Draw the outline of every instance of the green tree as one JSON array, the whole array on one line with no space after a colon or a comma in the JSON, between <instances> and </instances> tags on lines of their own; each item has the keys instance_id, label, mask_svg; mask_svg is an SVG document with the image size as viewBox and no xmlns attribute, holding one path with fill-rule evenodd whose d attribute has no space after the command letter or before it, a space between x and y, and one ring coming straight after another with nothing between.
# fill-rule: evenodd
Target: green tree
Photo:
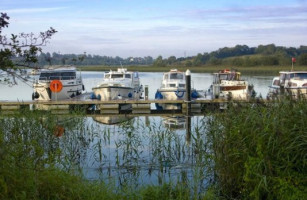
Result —
<instances>
[{"instance_id":1,"label":"green tree","mask_svg":"<svg viewBox=\"0 0 307 200\"><path fill-rule=\"evenodd\" d=\"M164 61L162 56L161 55L157 57L154 62L153 65L157 67L165 67L166 65Z\"/></svg>"},{"instance_id":2,"label":"green tree","mask_svg":"<svg viewBox=\"0 0 307 200\"><path fill-rule=\"evenodd\" d=\"M1 13L0 18L0 45L2 46L0 50L0 70L7 72L7 74L3 76L0 76L0 82L5 83L9 82L7 77L13 77L11 84L17 84L14 77L23 78L14 71L24 68L35 68L34 64L38 62L38 53L42 51L41 46L46 45L48 41L57 31L51 27L46 32L41 32L37 35L30 33L11 34L9 38L5 35L2 35L2 30L9 27L9 21L10 17L5 13Z\"/></svg>"},{"instance_id":3,"label":"green tree","mask_svg":"<svg viewBox=\"0 0 307 200\"><path fill-rule=\"evenodd\" d=\"M301 54L298 58L298 64L301 65L307 65L307 53L305 53Z\"/></svg>"}]
</instances>

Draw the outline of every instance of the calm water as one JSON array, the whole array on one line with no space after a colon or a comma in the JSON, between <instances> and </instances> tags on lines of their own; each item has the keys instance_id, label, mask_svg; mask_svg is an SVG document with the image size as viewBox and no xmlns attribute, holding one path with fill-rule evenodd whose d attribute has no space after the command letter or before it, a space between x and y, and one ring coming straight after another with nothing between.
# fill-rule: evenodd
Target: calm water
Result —
<instances>
[{"instance_id":1,"label":"calm water","mask_svg":"<svg viewBox=\"0 0 307 200\"><path fill-rule=\"evenodd\" d=\"M171 181L175 182L184 180L195 191L202 191L206 186L211 176L206 169L208 165L205 152L207 151L205 129L206 116L196 116L189 118L184 116L152 117L145 117L143 116L126 118L115 116L101 116L83 117L59 116L57 125L65 127L65 131L63 135L57 139L60 146L63 152L63 163L60 165L64 168L72 168L81 171L87 179L94 180L100 179L108 182L112 182L118 185L123 185L127 184L133 187L146 184L160 184ZM0 85L0 100L16 100L23 101L31 100L32 91L31 82L27 84L20 82L17 86L10 87L4 85ZM243 76L242 78L253 84L258 96L260 94L265 97L273 76ZM140 73L142 85L149 85L149 98L153 99L156 91L160 85L163 73L147 73ZM204 90L208 88L212 81L212 75L205 73L192 73L192 87L198 90ZM87 91L90 92L92 87L96 86L101 80L104 72L82 72L83 81ZM186 125L190 123L192 128ZM122 121L123 123L115 124Z\"/></svg>"},{"instance_id":2,"label":"calm water","mask_svg":"<svg viewBox=\"0 0 307 200\"><path fill-rule=\"evenodd\" d=\"M18 101L27 100L31 100L32 91L32 81L25 83L18 81L18 85L10 87L0 84L0 100L20 100ZM158 72L153 73L149 72L140 72L141 84L149 86L149 98L154 100L154 95L160 84L162 80L162 73ZM268 91L268 87L271 83L273 76L242 76L242 78L246 80L251 84L253 84L258 96L260 93L262 97L266 97ZM212 75L207 73L192 73L191 75L192 83L192 87L198 90L207 90L212 82ZM99 84L103 76L103 72L82 72L83 81L85 86L86 91L91 92L91 88Z\"/></svg>"}]
</instances>

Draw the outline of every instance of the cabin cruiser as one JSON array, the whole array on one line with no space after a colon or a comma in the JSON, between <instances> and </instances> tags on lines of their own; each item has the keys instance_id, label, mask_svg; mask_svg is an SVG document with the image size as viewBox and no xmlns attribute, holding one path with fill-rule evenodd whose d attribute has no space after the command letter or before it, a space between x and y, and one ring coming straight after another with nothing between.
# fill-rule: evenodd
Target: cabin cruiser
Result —
<instances>
[{"instance_id":1,"label":"cabin cruiser","mask_svg":"<svg viewBox=\"0 0 307 200\"><path fill-rule=\"evenodd\" d=\"M141 99L143 91L143 87L140 83L140 80L138 72L127 71L127 69L125 68L119 68L115 71L109 70L111 71L105 73L104 76L103 81L95 87L92 88L95 98L99 100L106 101L110 100L127 99Z\"/></svg>"},{"instance_id":2,"label":"cabin cruiser","mask_svg":"<svg viewBox=\"0 0 307 200\"><path fill-rule=\"evenodd\" d=\"M34 91L32 95L32 100L60 100L69 99L75 97L79 95L84 91L84 87L80 73L77 73L76 68L72 66L53 66L55 67L50 67L46 69L42 69L38 79L33 85Z\"/></svg>"},{"instance_id":3,"label":"cabin cruiser","mask_svg":"<svg viewBox=\"0 0 307 200\"><path fill-rule=\"evenodd\" d=\"M230 99L228 98L235 100L247 100L250 94L251 90L251 86L248 85L248 82L241 79L241 73L236 71L233 71L226 69L213 74L214 78L213 83L208 90L208 92L211 96L212 99Z\"/></svg>"},{"instance_id":4,"label":"cabin cruiser","mask_svg":"<svg viewBox=\"0 0 307 200\"><path fill-rule=\"evenodd\" d=\"M280 72L279 73L279 77L274 77L271 86L269 86L269 92L267 97L270 98L268 99L277 97L282 94L290 95L293 99L296 99L302 97L306 98L307 96L307 71L282 71Z\"/></svg>"},{"instance_id":5,"label":"cabin cruiser","mask_svg":"<svg viewBox=\"0 0 307 200\"><path fill-rule=\"evenodd\" d=\"M185 72L178 71L177 69L172 69L168 72L163 74L163 78L161 87L158 89L155 95L155 99L180 100L185 99L186 95L186 85ZM196 98L200 97L198 92L194 89L191 89L191 98L195 99Z\"/></svg>"},{"instance_id":6,"label":"cabin cruiser","mask_svg":"<svg viewBox=\"0 0 307 200\"><path fill-rule=\"evenodd\" d=\"M176 69L171 69L170 71L163 74L163 77L161 87L156 91L155 95L155 99L177 100L185 100L186 98L186 79L185 72L182 72ZM156 107L158 109L166 109L164 110L173 109L181 109L181 104L158 104L157 102ZM201 96L195 89L191 89L191 98L194 99L201 97Z\"/></svg>"}]
</instances>

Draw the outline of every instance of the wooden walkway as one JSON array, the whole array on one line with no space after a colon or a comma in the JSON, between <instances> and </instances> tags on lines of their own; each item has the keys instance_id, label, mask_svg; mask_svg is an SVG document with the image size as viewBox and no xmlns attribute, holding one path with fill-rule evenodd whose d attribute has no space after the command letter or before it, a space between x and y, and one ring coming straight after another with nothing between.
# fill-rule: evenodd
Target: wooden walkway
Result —
<instances>
[{"instance_id":1,"label":"wooden walkway","mask_svg":"<svg viewBox=\"0 0 307 200\"><path fill-rule=\"evenodd\" d=\"M212 100L206 99L199 99L188 102L184 100L118 100L106 101L92 100L89 99L85 100L73 100L51 101L0 101L0 111L8 111L24 109L37 110L66 111L72 110L77 108L78 110L82 109L86 111L94 111L100 114L163 114L169 114L167 113L176 114L185 113L189 111L193 113L200 113L204 105L223 103L227 102L219 99ZM170 107L159 109L156 108L155 104L162 105L170 105ZM191 110L187 110L188 107Z\"/></svg>"}]
</instances>

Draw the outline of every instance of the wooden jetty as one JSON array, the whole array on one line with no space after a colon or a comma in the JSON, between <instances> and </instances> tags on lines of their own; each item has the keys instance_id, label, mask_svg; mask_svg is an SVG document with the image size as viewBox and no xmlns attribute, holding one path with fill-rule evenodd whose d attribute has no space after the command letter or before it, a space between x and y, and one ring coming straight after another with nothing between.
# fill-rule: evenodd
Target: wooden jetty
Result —
<instances>
[{"instance_id":1,"label":"wooden jetty","mask_svg":"<svg viewBox=\"0 0 307 200\"><path fill-rule=\"evenodd\" d=\"M110 101L88 100L73 100L51 101L0 101L0 111L11 111L23 109L34 110L66 111L77 109L80 111L94 111L101 114L118 114L123 113L138 114L179 113L185 113L190 110L192 114L193 113L200 113L202 109L208 105L218 105L221 103L227 103L227 100L215 99L212 100L208 99L200 99L188 101L184 100L166 100L156 99L152 100L114 100ZM166 110L160 110L156 109L154 104L169 104L178 106L174 109Z\"/></svg>"}]
</instances>

